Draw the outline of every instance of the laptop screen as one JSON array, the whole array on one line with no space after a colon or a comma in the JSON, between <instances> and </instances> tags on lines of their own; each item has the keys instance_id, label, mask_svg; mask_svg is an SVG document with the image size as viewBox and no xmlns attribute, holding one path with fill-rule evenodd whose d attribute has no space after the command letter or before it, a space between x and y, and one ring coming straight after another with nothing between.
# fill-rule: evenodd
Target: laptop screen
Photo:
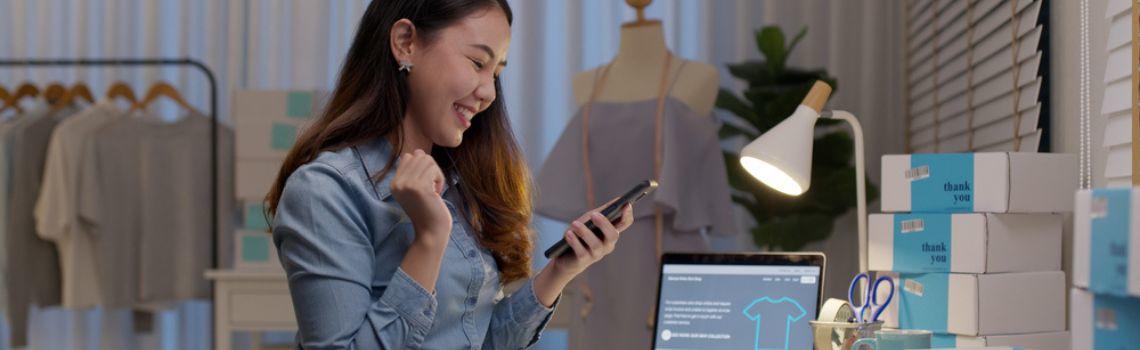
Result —
<instances>
[{"instance_id":1,"label":"laptop screen","mask_svg":"<svg viewBox=\"0 0 1140 350\"><path fill-rule=\"evenodd\" d=\"M700 264L666 264L662 266L655 335L655 349L811 349L813 339L808 321L814 320L817 312L821 279L821 266L801 265Z\"/></svg>"}]
</instances>

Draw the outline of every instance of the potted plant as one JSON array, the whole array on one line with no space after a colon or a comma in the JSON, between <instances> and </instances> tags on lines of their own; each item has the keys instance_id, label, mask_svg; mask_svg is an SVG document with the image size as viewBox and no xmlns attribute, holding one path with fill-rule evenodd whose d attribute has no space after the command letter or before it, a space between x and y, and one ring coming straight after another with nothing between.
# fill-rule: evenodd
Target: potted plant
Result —
<instances>
[{"instance_id":1,"label":"potted plant","mask_svg":"<svg viewBox=\"0 0 1140 350\"><path fill-rule=\"evenodd\" d=\"M724 152L729 182L733 189L732 200L745 209L757 223L750 231L756 245L774 250L799 251L808 243L825 239L832 233L834 220L855 206L855 170L851 162L853 155L853 142L847 131L830 127L831 131L817 133L813 146L811 186L803 195L794 197L783 194L767 187L749 175L741 166L737 152ZM786 67L787 59L795 47L806 34L806 28L800 30L790 43L786 43L784 33L777 26L767 26L755 33L756 44L764 59L747 61L728 65L731 75L748 83L740 96L722 87L717 97L716 106L733 114L725 119L719 134L722 140L742 138L753 140L791 115L816 80L823 80L837 90L837 81L824 70L809 70ZM867 181L867 200L872 203L878 196L877 187ZM822 119L816 124L825 130L838 121Z\"/></svg>"}]
</instances>

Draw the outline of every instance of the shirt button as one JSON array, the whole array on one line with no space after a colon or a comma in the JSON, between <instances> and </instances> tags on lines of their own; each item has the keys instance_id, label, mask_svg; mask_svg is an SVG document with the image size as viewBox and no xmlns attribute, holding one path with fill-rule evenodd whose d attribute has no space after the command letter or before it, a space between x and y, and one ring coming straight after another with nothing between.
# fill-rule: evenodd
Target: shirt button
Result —
<instances>
[{"instance_id":1,"label":"shirt button","mask_svg":"<svg viewBox=\"0 0 1140 350\"><path fill-rule=\"evenodd\" d=\"M426 309L423 311L423 315L428 316L430 317L431 313L430 309Z\"/></svg>"},{"instance_id":2,"label":"shirt button","mask_svg":"<svg viewBox=\"0 0 1140 350\"><path fill-rule=\"evenodd\" d=\"M467 257L473 258L477 255L476 251L472 250L470 250L467 255L469 256Z\"/></svg>"},{"instance_id":3,"label":"shirt button","mask_svg":"<svg viewBox=\"0 0 1140 350\"><path fill-rule=\"evenodd\" d=\"M470 305L475 305L475 304L477 300L475 297L470 297L467 299L467 303Z\"/></svg>"}]
</instances>

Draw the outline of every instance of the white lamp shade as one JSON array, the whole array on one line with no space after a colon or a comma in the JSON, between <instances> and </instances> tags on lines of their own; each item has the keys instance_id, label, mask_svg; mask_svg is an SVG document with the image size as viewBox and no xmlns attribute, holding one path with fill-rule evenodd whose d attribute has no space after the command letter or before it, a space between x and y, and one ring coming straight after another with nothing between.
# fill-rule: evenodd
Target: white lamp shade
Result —
<instances>
[{"instance_id":1,"label":"white lamp shade","mask_svg":"<svg viewBox=\"0 0 1140 350\"><path fill-rule=\"evenodd\" d=\"M742 149L740 161L743 168L760 181L778 191L790 195L799 195L807 191L810 185L812 156L814 137L814 126L819 116L819 112L801 104L792 115L750 143Z\"/></svg>"}]
</instances>

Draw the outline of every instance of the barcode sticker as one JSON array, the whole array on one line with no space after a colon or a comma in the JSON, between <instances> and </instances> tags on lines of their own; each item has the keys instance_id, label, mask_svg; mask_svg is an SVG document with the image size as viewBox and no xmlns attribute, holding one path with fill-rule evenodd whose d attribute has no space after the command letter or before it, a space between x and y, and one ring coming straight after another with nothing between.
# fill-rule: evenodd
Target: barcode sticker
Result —
<instances>
[{"instance_id":1,"label":"barcode sticker","mask_svg":"<svg viewBox=\"0 0 1140 350\"><path fill-rule=\"evenodd\" d=\"M920 232L924 231L924 219L913 219L911 220L905 220L900 223L901 228L901 233L909 233Z\"/></svg>"},{"instance_id":2,"label":"barcode sticker","mask_svg":"<svg viewBox=\"0 0 1140 350\"><path fill-rule=\"evenodd\" d=\"M1099 308L1096 310L1095 323L1095 329L1113 331L1118 330L1118 326L1115 315L1115 310L1107 308Z\"/></svg>"},{"instance_id":3,"label":"barcode sticker","mask_svg":"<svg viewBox=\"0 0 1140 350\"><path fill-rule=\"evenodd\" d=\"M908 293L916 295L920 297L924 295L924 288L923 284L915 280L911 279L905 279L903 290Z\"/></svg>"},{"instance_id":4,"label":"barcode sticker","mask_svg":"<svg viewBox=\"0 0 1140 350\"><path fill-rule=\"evenodd\" d=\"M1089 211L1090 218L1094 219L1103 218L1107 216L1108 212L1108 203L1107 198L1099 197L1094 197L1091 201Z\"/></svg>"},{"instance_id":5,"label":"barcode sticker","mask_svg":"<svg viewBox=\"0 0 1140 350\"><path fill-rule=\"evenodd\" d=\"M906 169L904 176L906 180L912 181L924 179L930 177L930 169L928 165L925 165L914 168Z\"/></svg>"}]
</instances>

